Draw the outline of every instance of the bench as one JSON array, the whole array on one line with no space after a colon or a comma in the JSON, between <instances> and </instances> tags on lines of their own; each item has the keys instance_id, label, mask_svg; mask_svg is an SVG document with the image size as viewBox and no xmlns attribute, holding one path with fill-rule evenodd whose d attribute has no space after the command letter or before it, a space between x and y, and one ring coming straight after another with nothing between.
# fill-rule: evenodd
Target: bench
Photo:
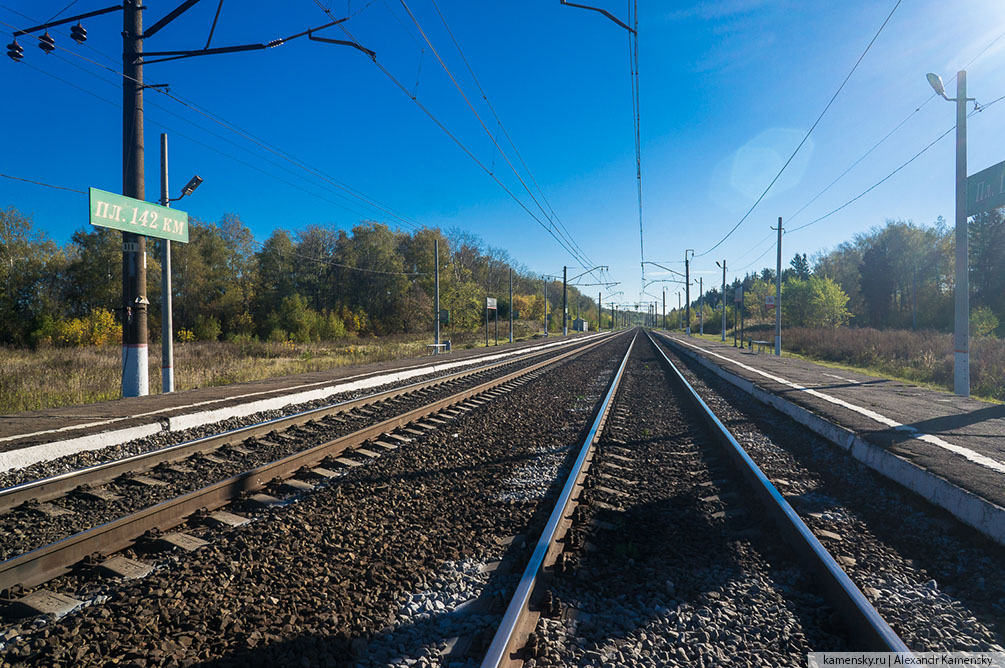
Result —
<instances>
[{"instance_id":1,"label":"bench","mask_svg":"<svg viewBox=\"0 0 1005 668\"><path fill-rule=\"evenodd\" d=\"M754 340L748 340L748 347L752 350L754 345L758 345L758 353L763 352L765 348L773 345L770 341Z\"/></svg>"},{"instance_id":2,"label":"bench","mask_svg":"<svg viewBox=\"0 0 1005 668\"><path fill-rule=\"evenodd\" d=\"M451 352L451 346L450 341L446 341L446 342L438 344L434 343L430 344L426 344L427 354L438 354L441 352Z\"/></svg>"}]
</instances>

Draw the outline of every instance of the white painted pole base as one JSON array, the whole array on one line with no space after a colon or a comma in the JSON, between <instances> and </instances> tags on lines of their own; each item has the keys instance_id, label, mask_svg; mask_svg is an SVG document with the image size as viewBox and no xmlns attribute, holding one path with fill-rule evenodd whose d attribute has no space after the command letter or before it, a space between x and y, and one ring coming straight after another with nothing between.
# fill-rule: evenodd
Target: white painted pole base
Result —
<instances>
[{"instance_id":1,"label":"white painted pole base","mask_svg":"<svg viewBox=\"0 0 1005 668\"><path fill-rule=\"evenodd\" d=\"M148 349L146 344L123 345L122 354L123 363L122 386L122 397L146 396L149 392L148 365Z\"/></svg>"},{"instance_id":2,"label":"white painted pole base","mask_svg":"<svg viewBox=\"0 0 1005 668\"><path fill-rule=\"evenodd\" d=\"M970 397L970 382L969 359L969 353L956 351L954 354L954 383L955 395Z\"/></svg>"}]
</instances>

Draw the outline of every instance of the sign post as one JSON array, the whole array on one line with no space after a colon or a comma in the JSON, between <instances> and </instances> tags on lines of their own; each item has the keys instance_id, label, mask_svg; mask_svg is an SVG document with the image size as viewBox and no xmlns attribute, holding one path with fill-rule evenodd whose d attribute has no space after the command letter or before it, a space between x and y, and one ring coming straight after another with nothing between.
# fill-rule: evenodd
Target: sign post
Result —
<instances>
[{"instance_id":1,"label":"sign post","mask_svg":"<svg viewBox=\"0 0 1005 668\"><path fill-rule=\"evenodd\" d=\"M187 213L141 200L112 193L89 187L89 222L93 225L119 230L129 234L187 243L189 238ZM149 393L146 338L146 307L149 303L145 294L138 294L132 302L124 304L123 323L124 332L134 325L134 319L139 319L141 334L139 342L123 343L123 396L143 396ZM139 255L136 270L137 275L145 274L145 244L127 241L122 242L125 256ZM169 294L161 298L171 299ZM173 388L173 375L170 382Z\"/></svg>"},{"instance_id":2,"label":"sign post","mask_svg":"<svg viewBox=\"0 0 1005 668\"><path fill-rule=\"evenodd\" d=\"M489 333L488 318L489 310L497 311L497 302L496 298L486 297L485 316L485 344L487 348L489 344ZM496 335L497 333L497 317L496 319Z\"/></svg>"}]
</instances>

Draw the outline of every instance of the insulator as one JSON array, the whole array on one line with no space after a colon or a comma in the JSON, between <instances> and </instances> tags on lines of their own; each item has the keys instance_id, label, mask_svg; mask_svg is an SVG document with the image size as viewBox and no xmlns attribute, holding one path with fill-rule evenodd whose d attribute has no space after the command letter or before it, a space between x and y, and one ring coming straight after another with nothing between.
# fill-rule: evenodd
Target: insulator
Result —
<instances>
[{"instance_id":1,"label":"insulator","mask_svg":"<svg viewBox=\"0 0 1005 668\"><path fill-rule=\"evenodd\" d=\"M53 37L46 31L39 39L39 46L44 52L48 54L52 52L55 48L55 42Z\"/></svg>"},{"instance_id":2,"label":"insulator","mask_svg":"<svg viewBox=\"0 0 1005 668\"><path fill-rule=\"evenodd\" d=\"M78 24L72 26L70 32L71 38L79 44L81 44L85 42L87 38L87 33L86 29L85 29L78 20Z\"/></svg>"},{"instance_id":3,"label":"insulator","mask_svg":"<svg viewBox=\"0 0 1005 668\"><path fill-rule=\"evenodd\" d=\"M17 62L23 59L23 47L15 40L11 44L7 45L7 55L12 59Z\"/></svg>"}]
</instances>

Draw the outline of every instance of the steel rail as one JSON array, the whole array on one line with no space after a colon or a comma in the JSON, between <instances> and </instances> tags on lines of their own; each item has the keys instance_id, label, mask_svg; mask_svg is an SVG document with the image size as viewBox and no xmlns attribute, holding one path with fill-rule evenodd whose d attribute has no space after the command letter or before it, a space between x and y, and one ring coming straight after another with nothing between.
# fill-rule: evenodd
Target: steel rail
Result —
<instances>
[{"instance_id":1,"label":"steel rail","mask_svg":"<svg viewBox=\"0 0 1005 668\"><path fill-rule=\"evenodd\" d=\"M802 559L822 586L824 595L831 605L843 615L861 642L864 649L910 655L910 651L797 514L763 472L688 382L651 335L647 332L654 348L659 352L673 382L680 385L711 433L724 448L738 467L756 496L772 517L786 540Z\"/></svg>"},{"instance_id":2,"label":"steel rail","mask_svg":"<svg viewBox=\"0 0 1005 668\"><path fill-rule=\"evenodd\" d=\"M134 540L152 530L163 530L179 525L194 512L219 508L247 493L261 489L274 479L290 476L304 468L314 466L329 456L336 456L344 451L516 379L538 370L571 359L618 337L601 338L552 358L544 360L352 433L318 445L136 512L116 520L81 532L0 563L0 590L34 587L66 573L75 565L90 556L110 554L130 546Z\"/></svg>"},{"instance_id":3,"label":"steel rail","mask_svg":"<svg viewBox=\"0 0 1005 668\"><path fill-rule=\"evenodd\" d=\"M64 496L82 485L100 485L111 481L125 473L143 473L160 464L184 459L194 454L211 452L227 445L238 443L250 438L260 438L274 431L281 431L332 415L346 413L354 409L389 400L414 392L448 383L501 366L555 353L555 348L529 354L527 357L510 358L372 394L208 436L108 462L7 488L0 490L0 516L28 501L43 502Z\"/></svg>"},{"instance_id":4,"label":"steel rail","mask_svg":"<svg viewBox=\"0 0 1005 668\"><path fill-rule=\"evenodd\" d=\"M537 618L531 618L529 606L536 593L541 582L541 577L554 562L561 549L561 541L571 522L571 510L577 502L573 497L574 493L581 488L595 445L599 438L637 337L636 331L619 367L613 376L606 394L598 406L596 417L585 438L560 495L519 582L484 658L481 668L493 668L514 662L511 655L523 645Z\"/></svg>"}]
</instances>

